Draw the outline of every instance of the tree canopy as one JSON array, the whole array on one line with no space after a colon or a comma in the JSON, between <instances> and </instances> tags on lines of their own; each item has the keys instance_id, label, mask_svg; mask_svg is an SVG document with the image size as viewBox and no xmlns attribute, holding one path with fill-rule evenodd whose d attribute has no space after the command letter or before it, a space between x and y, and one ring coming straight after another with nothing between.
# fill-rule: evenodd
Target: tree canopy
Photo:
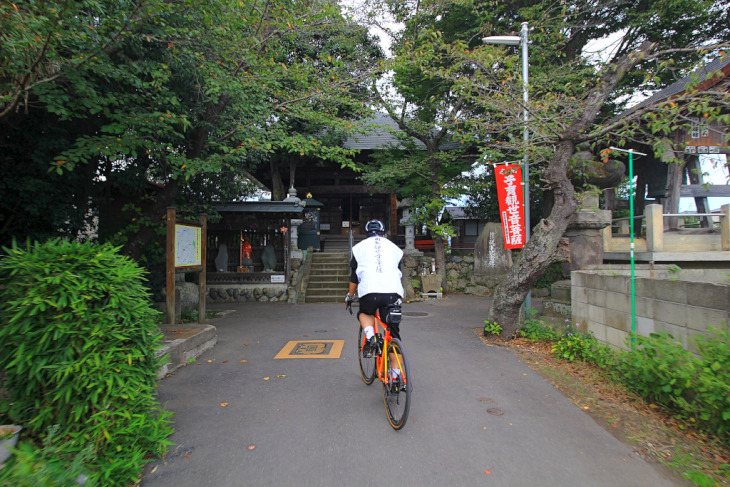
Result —
<instances>
[{"instance_id":1,"label":"tree canopy","mask_svg":"<svg viewBox=\"0 0 730 487\"><path fill-rule=\"evenodd\" d=\"M394 30L393 86L400 95L400 107L412 106L402 112L417 119L420 113L454 140L479 150L479 161L490 163L530 159L531 179L552 196L554 203L533 230L532 236L502 284L496 289L491 314L502 325L504 337L516 332L520 305L532 285L554 261L565 257L559 251L559 241L577 207L576 184L591 180L584 172L592 166L574 158L577 147L589 147L600 165L608 147L640 141L661 151L664 139L672 131L688 124L688 112L707 118L727 118L727 93L692 92L680 102L647 107L617 119L626 104L636 103L636 96L663 88L705 61L722 55L728 40L728 2L652 1L554 3L536 2L486 2L468 0L451 2L383 2L403 28ZM481 37L519 33L521 22L529 23L529 104L523 102L519 51L508 48L482 44ZM590 42L604 38L617 39L614 45L602 49L600 57L589 55ZM529 114L529 145L522 138L525 108ZM443 100L443 106L436 110L434 103Z\"/></svg>"},{"instance_id":2,"label":"tree canopy","mask_svg":"<svg viewBox=\"0 0 730 487\"><path fill-rule=\"evenodd\" d=\"M348 131L350 121L366 114L363 74L381 53L364 28L343 17L337 4L326 0L313 2L216 0L154 1L130 0L62 0L54 1L18 1L2 11L0 98L4 173L14 176L5 184L0 224L2 241L23 234L34 238L56 233L76 234L96 215L102 238L115 238L129 255L139 259L154 233L166 206L176 203L183 209L244 194L251 170L277 153L307 155L349 164L351 153L335 144L322 144L324 136ZM126 216L112 218L104 208L127 209ZM31 218L39 228L25 232L23 225ZM29 190L37 188L43 192L39 201Z\"/></svg>"}]
</instances>

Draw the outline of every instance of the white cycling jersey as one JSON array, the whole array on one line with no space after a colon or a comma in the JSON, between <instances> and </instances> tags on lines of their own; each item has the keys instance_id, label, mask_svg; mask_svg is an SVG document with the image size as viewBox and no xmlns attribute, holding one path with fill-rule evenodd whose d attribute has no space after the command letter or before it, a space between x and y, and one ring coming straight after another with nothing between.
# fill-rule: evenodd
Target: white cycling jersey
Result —
<instances>
[{"instance_id":1,"label":"white cycling jersey","mask_svg":"<svg viewBox=\"0 0 730 487\"><path fill-rule=\"evenodd\" d=\"M395 293L402 297L404 296L404 290L401 281L401 273L399 266L404 252L396 245L384 237L374 235L362 241L353 247L352 251L356 266L355 270L358 281L358 295L361 297L371 293Z\"/></svg>"}]
</instances>

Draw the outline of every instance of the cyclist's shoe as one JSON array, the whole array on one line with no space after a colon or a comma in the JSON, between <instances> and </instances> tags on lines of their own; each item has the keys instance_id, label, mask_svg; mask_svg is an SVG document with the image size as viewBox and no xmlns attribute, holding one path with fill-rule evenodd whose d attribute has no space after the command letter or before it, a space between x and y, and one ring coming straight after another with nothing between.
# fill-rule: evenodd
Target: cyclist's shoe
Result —
<instances>
[{"instance_id":1,"label":"cyclist's shoe","mask_svg":"<svg viewBox=\"0 0 730 487\"><path fill-rule=\"evenodd\" d=\"M373 354L377 349L377 340L375 335L368 340L364 343L362 351L364 357L369 358L373 356Z\"/></svg>"}]
</instances>

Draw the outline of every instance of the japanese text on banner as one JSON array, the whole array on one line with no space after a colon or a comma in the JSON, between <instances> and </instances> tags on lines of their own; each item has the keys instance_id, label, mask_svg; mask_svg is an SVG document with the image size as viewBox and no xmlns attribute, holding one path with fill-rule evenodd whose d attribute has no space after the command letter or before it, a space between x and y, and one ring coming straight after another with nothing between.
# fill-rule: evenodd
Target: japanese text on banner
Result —
<instances>
[{"instance_id":1,"label":"japanese text on banner","mask_svg":"<svg viewBox=\"0 0 730 487\"><path fill-rule=\"evenodd\" d=\"M495 167L495 172L500 212L504 235L506 249L519 248L524 246L525 229L524 220L524 213L523 208L524 204L522 178L522 171L520 165L499 165Z\"/></svg>"}]
</instances>

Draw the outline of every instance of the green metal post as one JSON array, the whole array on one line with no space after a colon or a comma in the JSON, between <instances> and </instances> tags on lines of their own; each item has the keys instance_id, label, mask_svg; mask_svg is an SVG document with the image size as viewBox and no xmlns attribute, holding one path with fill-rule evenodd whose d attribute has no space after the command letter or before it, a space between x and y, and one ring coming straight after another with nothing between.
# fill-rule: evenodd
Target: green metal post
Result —
<instances>
[{"instance_id":1,"label":"green metal post","mask_svg":"<svg viewBox=\"0 0 730 487\"><path fill-rule=\"evenodd\" d=\"M635 349L636 317L635 273L635 254L634 231L634 203L633 168L633 155L636 154L644 157L646 154L634 151L632 148L628 150L611 147L612 150L623 152L628 152L629 156L629 195L630 217L630 255L631 277L631 305L632 327L632 349Z\"/></svg>"},{"instance_id":2,"label":"green metal post","mask_svg":"<svg viewBox=\"0 0 730 487\"><path fill-rule=\"evenodd\" d=\"M635 255L634 232L634 200L633 177L633 149L629 149L629 170L630 192L629 196L630 208L630 238L631 236L630 253L631 279L631 294L632 328L632 350L635 350L636 316L635 275Z\"/></svg>"}]
</instances>

